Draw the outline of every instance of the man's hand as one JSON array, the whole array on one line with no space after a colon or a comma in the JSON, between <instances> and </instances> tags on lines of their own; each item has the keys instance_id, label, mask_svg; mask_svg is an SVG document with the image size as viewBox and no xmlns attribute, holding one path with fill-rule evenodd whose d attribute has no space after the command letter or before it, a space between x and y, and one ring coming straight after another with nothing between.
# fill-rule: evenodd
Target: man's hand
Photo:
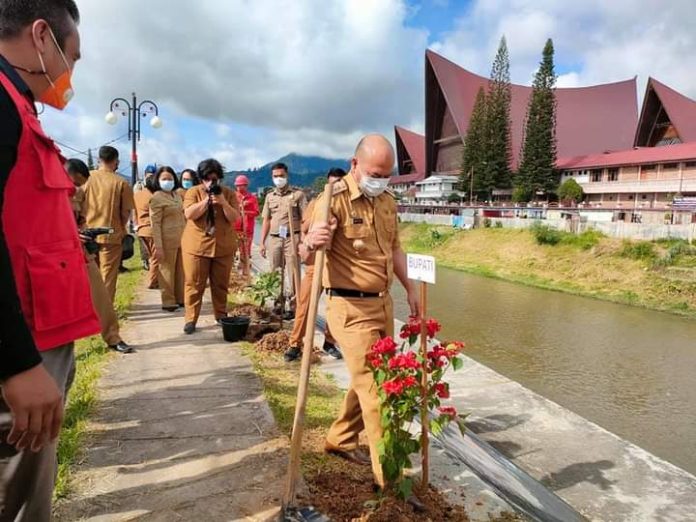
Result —
<instances>
[{"instance_id":1,"label":"man's hand","mask_svg":"<svg viewBox=\"0 0 696 522\"><path fill-rule=\"evenodd\" d=\"M409 305L410 311L410 315L414 317L420 317L420 305L419 296L417 291L411 283L407 292L407 300Z\"/></svg>"},{"instance_id":2,"label":"man's hand","mask_svg":"<svg viewBox=\"0 0 696 522\"><path fill-rule=\"evenodd\" d=\"M29 448L34 452L38 452L45 444L57 438L63 418L63 400L61 392L58 388L55 381L42 364L32 368L9 378L2 384L2 394L12 414L13 425L7 439L8 443L15 446L20 451Z\"/></svg>"},{"instance_id":3,"label":"man's hand","mask_svg":"<svg viewBox=\"0 0 696 522\"><path fill-rule=\"evenodd\" d=\"M311 248L315 249L323 247L330 243L337 226L337 221L335 217L331 217L328 223L324 222L317 222L312 225L307 235L306 241Z\"/></svg>"},{"instance_id":4,"label":"man's hand","mask_svg":"<svg viewBox=\"0 0 696 522\"><path fill-rule=\"evenodd\" d=\"M260 247L260 254L265 260L267 253L267 252L265 244L262 244Z\"/></svg>"},{"instance_id":5,"label":"man's hand","mask_svg":"<svg viewBox=\"0 0 696 522\"><path fill-rule=\"evenodd\" d=\"M88 242L92 241L92 238L89 236L85 235L81 233L78 233L80 241L84 244L88 243Z\"/></svg>"},{"instance_id":6,"label":"man's hand","mask_svg":"<svg viewBox=\"0 0 696 522\"><path fill-rule=\"evenodd\" d=\"M217 206L224 206L225 203L227 203L225 198L221 196L216 195L213 195L209 196L211 204Z\"/></svg>"}]
</instances>

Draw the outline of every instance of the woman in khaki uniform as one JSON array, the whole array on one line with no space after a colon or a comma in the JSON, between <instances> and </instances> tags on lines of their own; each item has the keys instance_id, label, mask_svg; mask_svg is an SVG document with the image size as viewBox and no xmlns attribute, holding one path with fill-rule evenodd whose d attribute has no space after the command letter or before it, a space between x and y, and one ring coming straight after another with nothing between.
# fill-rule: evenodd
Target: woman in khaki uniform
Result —
<instances>
[{"instance_id":1,"label":"woman in khaki uniform","mask_svg":"<svg viewBox=\"0 0 696 522\"><path fill-rule=\"evenodd\" d=\"M149 289L158 289L158 262L154 255L154 245L153 241L149 206L155 190L154 181L155 173L146 173L145 177L144 188L134 193L133 198L135 206L135 230L137 235L145 249L149 260L148 285Z\"/></svg>"},{"instance_id":2,"label":"woman in khaki uniform","mask_svg":"<svg viewBox=\"0 0 696 522\"><path fill-rule=\"evenodd\" d=\"M213 159L207 159L198 165L198 176L202 183L188 190L184 200L184 211L187 222L182 239L182 247L185 281L185 334L194 334L199 316L206 283L210 279L211 294L216 322L227 315L227 300L229 280L237 245L237 235L232 225L240 215L238 203L234 191L220 184L224 176L222 164Z\"/></svg>"},{"instance_id":3,"label":"woman in khaki uniform","mask_svg":"<svg viewBox=\"0 0 696 522\"><path fill-rule=\"evenodd\" d=\"M184 304L184 283L183 266L181 250L181 239L186 222L183 212L183 202L177 191L179 184L174 171L171 167L161 166L155 175L154 184L155 191L150 203L150 216L154 248L154 256L159 264L159 275L158 280L162 298L162 310L173 312Z\"/></svg>"},{"instance_id":4,"label":"woman in khaki uniform","mask_svg":"<svg viewBox=\"0 0 696 522\"><path fill-rule=\"evenodd\" d=\"M180 188L176 189L176 192L180 195L183 200L187 191L195 186L200 184L200 182L195 171L191 169L185 169L181 172L180 179Z\"/></svg>"}]
</instances>

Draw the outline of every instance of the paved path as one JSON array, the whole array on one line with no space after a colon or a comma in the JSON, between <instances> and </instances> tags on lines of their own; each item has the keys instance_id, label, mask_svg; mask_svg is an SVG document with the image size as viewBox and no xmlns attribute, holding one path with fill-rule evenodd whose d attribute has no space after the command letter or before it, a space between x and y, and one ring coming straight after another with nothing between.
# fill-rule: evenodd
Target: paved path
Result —
<instances>
[{"instance_id":1,"label":"paved path","mask_svg":"<svg viewBox=\"0 0 696 522\"><path fill-rule=\"evenodd\" d=\"M159 292L142 289L124 331L124 337L139 348L136 354L114 357L106 368L100 384L101 404L91 426L94 436L85 455L85 461L76 474L76 496L59 507L58 520L120 521L125 520L154 521L198 520L202 521L267 520L277 512L286 463L287 438L280 436L262 394L261 385L250 364L235 345L224 343L220 329L214 324L209 309L205 309L196 335L184 336L182 314L161 312Z\"/></svg>"}]
</instances>

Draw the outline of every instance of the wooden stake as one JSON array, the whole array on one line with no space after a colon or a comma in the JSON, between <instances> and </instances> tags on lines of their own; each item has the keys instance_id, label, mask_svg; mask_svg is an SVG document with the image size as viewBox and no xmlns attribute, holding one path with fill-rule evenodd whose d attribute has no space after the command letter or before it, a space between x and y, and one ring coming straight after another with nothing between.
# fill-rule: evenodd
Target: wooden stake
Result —
<instances>
[{"instance_id":1,"label":"wooden stake","mask_svg":"<svg viewBox=\"0 0 696 522\"><path fill-rule=\"evenodd\" d=\"M422 402L421 409L421 423L422 427L421 438L422 462L422 488L424 492L428 486L429 478L429 431L427 395L428 395L428 366L427 343L427 284L421 281L420 286L421 342L420 350L423 359L422 368L421 391Z\"/></svg>"},{"instance_id":2,"label":"wooden stake","mask_svg":"<svg viewBox=\"0 0 696 522\"><path fill-rule=\"evenodd\" d=\"M316 251L314 277L312 284L307 320L307 326L304 340L295 414L290 449L290 457L288 466L286 487L283 499L283 513L290 507L294 507L296 491L296 484L299 477L299 473L302 444L302 439L308 389L310 370L319 300L322 289L322 276L325 257L325 251L323 247ZM330 181L325 187L321 204L316 210L317 222L328 222L333 192L333 185Z\"/></svg>"},{"instance_id":3,"label":"wooden stake","mask_svg":"<svg viewBox=\"0 0 696 522\"><path fill-rule=\"evenodd\" d=\"M292 253L291 259L292 264L295 302L296 306L300 290L300 269L298 261L297 248L295 237L293 219L292 205L288 205L289 230ZM291 195L291 202L293 198Z\"/></svg>"}]
</instances>

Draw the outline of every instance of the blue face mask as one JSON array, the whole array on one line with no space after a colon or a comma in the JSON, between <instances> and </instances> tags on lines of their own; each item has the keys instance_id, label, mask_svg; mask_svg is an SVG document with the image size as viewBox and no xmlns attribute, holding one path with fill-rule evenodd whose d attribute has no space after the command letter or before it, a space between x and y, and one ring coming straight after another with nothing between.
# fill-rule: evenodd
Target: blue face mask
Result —
<instances>
[{"instance_id":1,"label":"blue face mask","mask_svg":"<svg viewBox=\"0 0 696 522\"><path fill-rule=\"evenodd\" d=\"M182 187L185 189L189 189L193 187L194 186L193 181L193 180L184 179L183 181L182 179Z\"/></svg>"},{"instance_id":2,"label":"blue face mask","mask_svg":"<svg viewBox=\"0 0 696 522\"><path fill-rule=\"evenodd\" d=\"M162 190L166 192L170 192L174 189L175 183L173 180L163 180L161 181L160 182L160 186Z\"/></svg>"}]
</instances>

